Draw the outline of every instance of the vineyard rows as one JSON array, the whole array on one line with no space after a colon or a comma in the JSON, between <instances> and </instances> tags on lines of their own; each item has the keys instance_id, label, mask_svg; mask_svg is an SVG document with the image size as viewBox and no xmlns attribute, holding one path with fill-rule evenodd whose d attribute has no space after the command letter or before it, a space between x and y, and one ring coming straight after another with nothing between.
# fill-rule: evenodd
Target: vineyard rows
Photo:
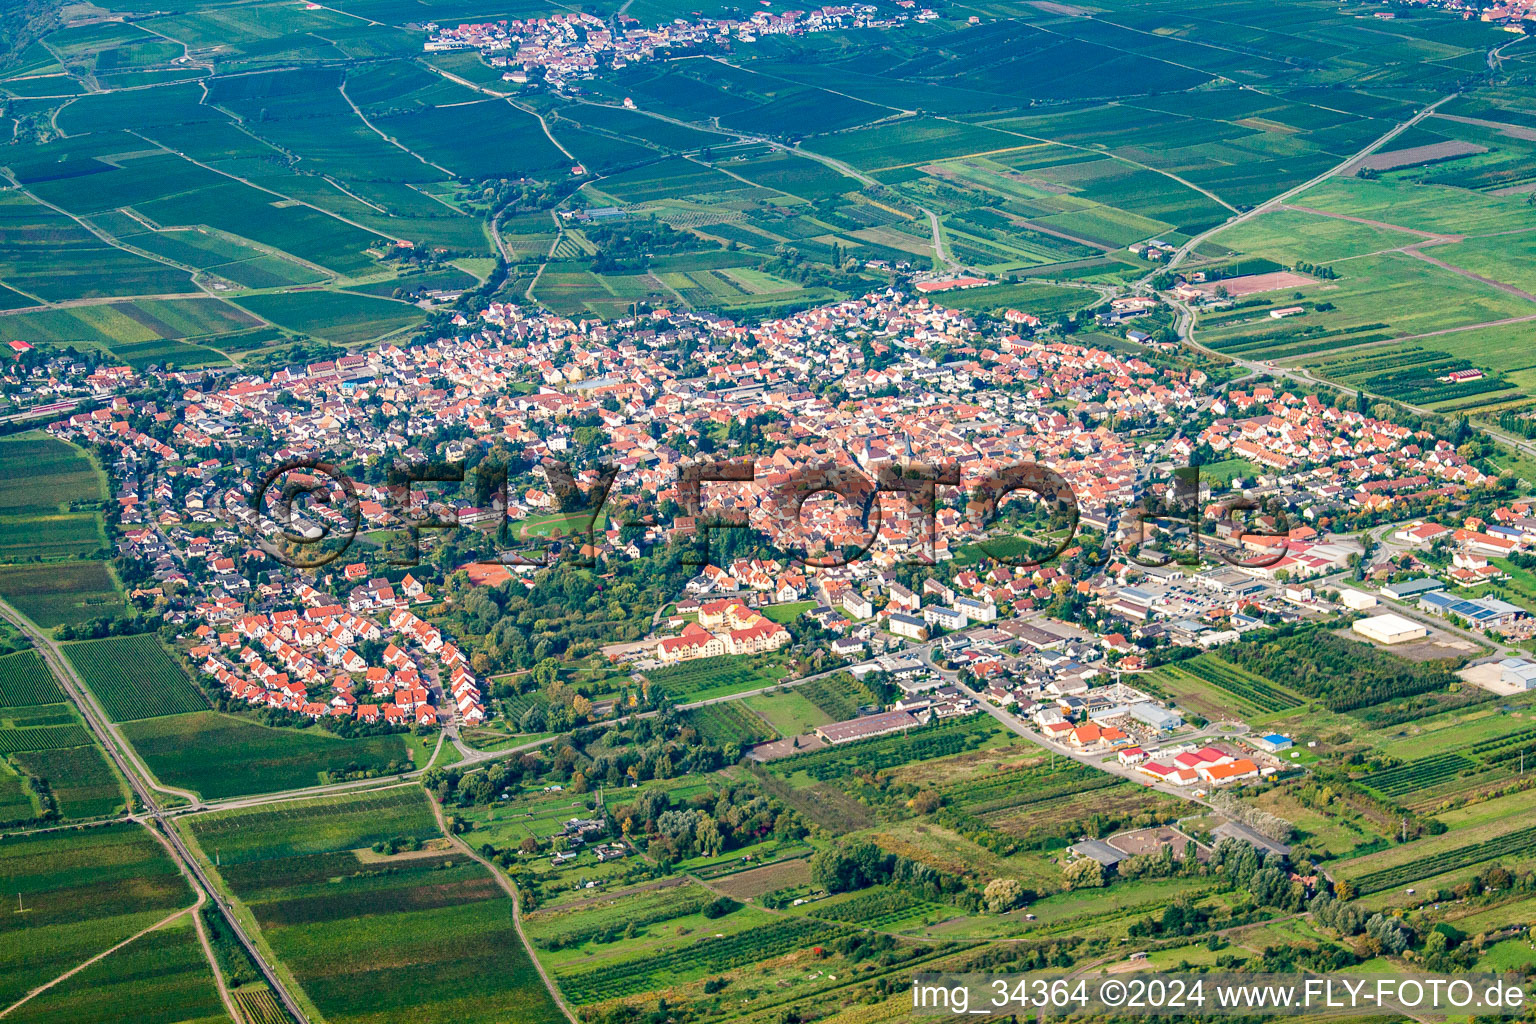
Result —
<instances>
[{"instance_id":1,"label":"vineyard rows","mask_svg":"<svg viewBox=\"0 0 1536 1024\"><path fill-rule=\"evenodd\" d=\"M92 741L90 736L81 725L63 725L0 729L0 755L28 751L60 749L90 745Z\"/></svg>"},{"instance_id":2,"label":"vineyard rows","mask_svg":"<svg viewBox=\"0 0 1536 1024\"><path fill-rule=\"evenodd\" d=\"M1430 855L1399 865L1362 875L1354 881L1360 895L1368 895L1408 883L1511 854L1524 854L1536 849L1536 825L1487 840L1475 842L1462 847Z\"/></svg>"},{"instance_id":3,"label":"vineyard rows","mask_svg":"<svg viewBox=\"0 0 1536 1024\"><path fill-rule=\"evenodd\" d=\"M799 948L826 942L837 934L836 926L826 926L796 918L782 918L771 923L717 939L707 939L638 959L608 964L583 973L562 974L559 978L560 988L572 1002L583 1004L632 995L667 986L684 975L695 972L711 973L722 972L785 954Z\"/></svg>"},{"instance_id":4,"label":"vineyard rows","mask_svg":"<svg viewBox=\"0 0 1536 1024\"><path fill-rule=\"evenodd\" d=\"M821 919L848 922L865 927L880 928L943 908L938 904L917 898L904 890L893 889L880 892L865 893L846 901L810 910L811 916Z\"/></svg>"},{"instance_id":5,"label":"vineyard rows","mask_svg":"<svg viewBox=\"0 0 1536 1024\"><path fill-rule=\"evenodd\" d=\"M231 994L246 1020L252 1024L288 1024L290 1018L280 1006L271 990L266 988L234 989Z\"/></svg>"},{"instance_id":6,"label":"vineyard rows","mask_svg":"<svg viewBox=\"0 0 1536 1024\"><path fill-rule=\"evenodd\" d=\"M1474 756L1491 763L1496 763L1518 757L1521 750L1529 748L1536 744L1536 725L1478 743L1469 748L1469 752Z\"/></svg>"},{"instance_id":7,"label":"vineyard rows","mask_svg":"<svg viewBox=\"0 0 1536 1024\"><path fill-rule=\"evenodd\" d=\"M744 746L776 739L778 735L766 722L734 703L708 705L688 712L685 720L697 729L703 739L720 746L732 743Z\"/></svg>"},{"instance_id":8,"label":"vineyard rows","mask_svg":"<svg viewBox=\"0 0 1536 1024\"><path fill-rule=\"evenodd\" d=\"M1469 770L1479 770L1477 763L1458 753L1441 753L1367 775L1361 781L1366 785L1389 797L1397 797L1419 790L1427 789L1452 779Z\"/></svg>"},{"instance_id":9,"label":"vineyard rows","mask_svg":"<svg viewBox=\"0 0 1536 1024\"><path fill-rule=\"evenodd\" d=\"M1302 702L1278 689L1259 676L1223 662L1196 658L1183 663L1179 667L1199 679L1249 702L1268 714L1299 707Z\"/></svg>"},{"instance_id":10,"label":"vineyard rows","mask_svg":"<svg viewBox=\"0 0 1536 1024\"><path fill-rule=\"evenodd\" d=\"M0 658L0 705L13 707L56 703L64 700L51 675L38 655L31 651L23 651Z\"/></svg>"},{"instance_id":11,"label":"vineyard rows","mask_svg":"<svg viewBox=\"0 0 1536 1024\"><path fill-rule=\"evenodd\" d=\"M184 671L151 634L137 635L74 643L63 648L112 721L119 722L204 710L209 707L207 700L192 684Z\"/></svg>"}]
</instances>

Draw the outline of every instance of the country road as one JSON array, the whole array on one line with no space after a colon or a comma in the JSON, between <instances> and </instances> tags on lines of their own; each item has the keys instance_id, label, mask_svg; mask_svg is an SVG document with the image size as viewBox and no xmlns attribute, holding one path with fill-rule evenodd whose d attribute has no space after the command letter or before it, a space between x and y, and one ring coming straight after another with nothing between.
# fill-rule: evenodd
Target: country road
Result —
<instances>
[{"instance_id":1,"label":"country road","mask_svg":"<svg viewBox=\"0 0 1536 1024\"><path fill-rule=\"evenodd\" d=\"M1461 94L1453 92L1424 107L1408 120L1399 124L1357 152L1323 173L1260 204L1190 239L1161 266L1135 283L1138 289L1147 290L1152 279L1162 273L1173 270L1191 254L1198 245L1228 229L1262 214L1284 207L1293 198L1342 172L1434 113L1438 107ZM1186 302L1164 296L1176 313L1174 329L1185 344L1215 359L1242 367L1251 375L1289 379L1312 385L1337 386L1302 369L1289 368L1274 363L1221 353L1203 345L1195 339L1196 314ZM1410 255L1436 266L1519 298L1536 301L1536 296L1510 284L1449 265L1407 246ZM1482 424L1479 429L1521 454L1536 457L1536 440L1524 438L1492 425ZM1534 314L1475 325L1455 327L1412 337L1428 337L1488 326L1523 322L1536 318ZM1394 398L1392 403L1417 415L1435 415L1434 410ZM1386 402L1387 397L1359 387L1344 388ZM1516 39L1490 52L1490 61L1506 47L1522 40ZM1441 238L1432 234L1420 244L1432 244ZM1391 342L1400 342L1409 338L1393 338Z\"/></svg>"},{"instance_id":2,"label":"country road","mask_svg":"<svg viewBox=\"0 0 1536 1024\"><path fill-rule=\"evenodd\" d=\"M1358 161L1368 156L1433 113L1438 107L1456 97L1460 93L1451 93L1424 107L1410 119L1397 125L1358 151L1322 173L1189 239L1164 264L1150 272L1137 282L1138 287L1146 287L1154 277L1173 270L1180 264L1203 242L1229 229L1280 207L1292 198L1309 190L1340 173Z\"/></svg>"}]
</instances>

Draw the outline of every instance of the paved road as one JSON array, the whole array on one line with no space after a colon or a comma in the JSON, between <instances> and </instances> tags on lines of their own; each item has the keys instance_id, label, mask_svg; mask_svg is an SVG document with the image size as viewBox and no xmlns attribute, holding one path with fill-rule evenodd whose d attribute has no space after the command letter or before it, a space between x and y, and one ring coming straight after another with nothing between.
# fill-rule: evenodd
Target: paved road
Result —
<instances>
[{"instance_id":1,"label":"paved road","mask_svg":"<svg viewBox=\"0 0 1536 1024\"><path fill-rule=\"evenodd\" d=\"M213 899L231 929L262 973L265 980L297 1022L308 1024L309 1019L280 977L275 967L252 940L219 890L207 877L198 861L186 847L175 827L167 821L152 792L156 787L151 784L127 746L111 728L106 717L55 642L7 602L0 600L0 616L9 621L32 641L62 689L79 710L87 725L129 784L143 811L131 816L162 836L199 893L199 906L204 895Z\"/></svg>"},{"instance_id":2,"label":"paved road","mask_svg":"<svg viewBox=\"0 0 1536 1024\"><path fill-rule=\"evenodd\" d=\"M1150 784L1147 777L1129 767L1120 765L1117 761L1105 761L1102 754L1090 754L1057 744L1032 729L1023 721L1006 710L993 704L959 679L958 673L940 668L931 658L931 644L922 648L920 659L949 683L974 700L988 714L1010 731L1045 750L1088 767L1132 781L1151 789L1209 808L1210 804L1205 800L1194 797L1188 789L1161 784Z\"/></svg>"}]
</instances>

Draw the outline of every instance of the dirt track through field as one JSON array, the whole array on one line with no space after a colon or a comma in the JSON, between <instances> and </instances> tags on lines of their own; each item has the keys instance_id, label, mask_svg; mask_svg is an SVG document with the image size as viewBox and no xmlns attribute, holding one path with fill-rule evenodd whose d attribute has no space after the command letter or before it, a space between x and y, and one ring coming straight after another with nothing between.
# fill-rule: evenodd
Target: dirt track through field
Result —
<instances>
[{"instance_id":1,"label":"dirt track through field","mask_svg":"<svg viewBox=\"0 0 1536 1024\"><path fill-rule=\"evenodd\" d=\"M1536 295L1513 286L1453 265L1428 255L1415 246L1404 249L1405 253L1439 268L1466 278L1489 285L1507 294L1536 303Z\"/></svg>"},{"instance_id":2,"label":"dirt track through field","mask_svg":"<svg viewBox=\"0 0 1536 1024\"><path fill-rule=\"evenodd\" d=\"M199 891L199 901L195 906L178 910L102 952L86 960L50 981L32 990L20 999L0 1012L0 1017L4 1017L29 1001L70 978L120 949L133 943L138 939L167 925L177 919L200 908L206 897Z\"/></svg>"},{"instance_id":3,"label":"dirt track through field","mask_svg":"<svg viewBox=\"0 0 1536 1024\"><path fill-rule=\"evenodd\" d=\"M1463 241L1466 237L1462 235L1443 234L1416 229L1378 220L1342 214L1310 207L1292 204L1283 204L1280 209L1306 213L1322 217L1347 221L1386 230L1396 231L1419 236L1436 244L1448 244Z\"/></svg>"}]
</instances>

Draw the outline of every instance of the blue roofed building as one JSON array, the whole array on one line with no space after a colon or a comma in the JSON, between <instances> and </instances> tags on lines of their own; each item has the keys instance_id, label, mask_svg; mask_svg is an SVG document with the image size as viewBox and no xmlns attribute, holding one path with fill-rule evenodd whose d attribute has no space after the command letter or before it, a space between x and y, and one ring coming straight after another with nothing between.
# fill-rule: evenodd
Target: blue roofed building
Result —
<instances>
[{"instance_id":1,"label":"blue roofed building","mask_svg":"<svg viewBox=\"0 0 1536 1024\"><path fill-rule=\"evenodd\" d=\"M1423 610L1441 616L1455 616L1465 621L1474 628L1486 630L1503 628L1525 615L1525 610L1511 603L1494 598L1465 598L1442 592L1433 592L1420 595L1418 599L1419 607Z\"/></svg>"}]
</instances>

